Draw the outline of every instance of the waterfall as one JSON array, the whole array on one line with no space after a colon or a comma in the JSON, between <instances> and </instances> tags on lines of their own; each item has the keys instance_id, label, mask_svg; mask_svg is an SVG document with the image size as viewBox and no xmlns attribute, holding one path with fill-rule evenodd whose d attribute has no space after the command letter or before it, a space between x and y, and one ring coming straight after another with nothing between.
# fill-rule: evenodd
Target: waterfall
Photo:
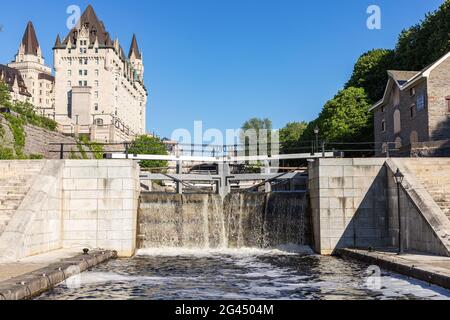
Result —
<instances>
[{"instance_id":1,"label":"waterfall","mask_svg":"<svg viewBox=\"0 0 450 320\"><path fill-rule=\"evenodd\" d=\"M142 193L140 201L138 231L140 238L139 248L150 248L173 247L195 249L218 249L251 247L256 248L270 248L285 244L309 245L309 226L308 203L306 195L302 193L275 193L271 194L257 193L232 193L222 200L219 195L207 194L170 194Z\"/></svg>"}]
</instances>

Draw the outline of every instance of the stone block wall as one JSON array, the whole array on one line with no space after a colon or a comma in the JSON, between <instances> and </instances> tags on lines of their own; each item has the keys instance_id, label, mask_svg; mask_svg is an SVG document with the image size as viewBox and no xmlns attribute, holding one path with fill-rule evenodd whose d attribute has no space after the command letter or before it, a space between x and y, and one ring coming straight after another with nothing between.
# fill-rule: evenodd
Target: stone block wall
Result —
<instances>
[{"instance_id":1,"label":"stone block wall","mask_svg":"<svg viewBox=\"0 0 450 320\"><path fill-rule=\"evenodd\" d=\"M429 128L431 140L446 140L450 139L450 111L447 105L446 97L450 95L450 58L448 58L437 66L430 74L428 81L428 85L429 89L428 92L429 106L428 110L429 118Z\"/></svg>"},{"instance_id":2,"label":"stone block wall","mask_svg":"<svg viewBox=\"0 0 450 320\"><path fill-rule=\"evenodd\" d=\"M63 248L76 248L103 249L116 250L120 256L127 257L134 255L136 243L138 200L140 192L139 167L137 163L131 160L41 160L37 161L2 161L2 165L7 162L11 168L23 168L23 164L41 165L43 168L19 208L14 214L0 238L0 259L14 260L25 257Z\"/></svg>"},{"instance_id":3,"label":"stone block wall","mask_svg":"<svg viewBox=\"0 0 450 320\"><path fill-rule=\"evenodd\" d=\"M402 223L401 240L405 249L446 256L450 255L450 220L432 196L432 187L438 185L447 190L448 182L447 172L450 165L449 159L319 159L310 165L310 179L309 183L314 237L314 247L317 253L331 254L338 248L360 248L399 247L398 195L393 175L398 167L405 176L400 193L401 219ZM422 184L416 177L426 176L426 180L435 181L429 185Z\"/></svg>"},{"instance_id":4,"label":"stone block wall","mask_svg":"<svg viewBox=\"0 0 450 320\"><path fill-rule=\"evenodd\" d=\"M316 252L323 254L332 254L336 248L343 247L385 246L386 242L388 215L387 217L386 171L383 165L386 159L319 159L310 165L310 179L309 184L314 234L314 245Z\"/></svg>"},{"instance_id":5,"label":"stone block wall","mask_svg":"<svg viewBox=\"0 0 450 320\"><path fill-rule=\"evenodd\" d=\"M400 192L400 218L402 222L401 235L401 241L405 250L412 250L445 256L450 256L450 221L433 197L431 192L433 185L424 185L420 176L424 171L427 176L427 180L432 181L436 179L436 188L441 184L443 189L447 187L445 181L449 179L446 170L439 170L439 166L449 166L450 160L436 159L391 159L387 160L386 165L388 172L387 183L388 181L389 217L389 245L393 247L398 247L399 243L399 218L397 188L393 175L397 168L404 174L404 178ZM433 175L432 170L437 170Z\"/></svg>"},{"instance_id":6,"label":"stone block wall","mask_svg":"<svg viewBox=\"0 0 450 320\"><path fill-rule=\"evenodd\" d=\"M134 161L111 160L90 160L80 161L66 160L63 178L63 229L64 247L84 246L91 248L113 249L119 252L119 256L129 256L134 255L137 224L138 200L140 192L139 171L138 166Z\"/></svg>"}]
</instances>

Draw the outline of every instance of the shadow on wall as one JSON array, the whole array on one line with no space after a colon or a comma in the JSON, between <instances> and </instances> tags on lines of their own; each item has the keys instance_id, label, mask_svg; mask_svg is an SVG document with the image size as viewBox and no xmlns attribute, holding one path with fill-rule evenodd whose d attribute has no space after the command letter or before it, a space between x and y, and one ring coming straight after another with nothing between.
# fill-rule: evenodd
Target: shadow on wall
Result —
<instances>
[{"instance_id":1,"label":"shadow on wall","mask_svg":"<svg viewBox=\"0 0 450 320\"><path fill-rule=\"evenodd\" d=\"M342 235L337 244L336 248L354 248L385 247L389 245L389 222L388 197L386 177L387 175L385 167L382 167L368 189L364 197L360 200L356 197L352 198L354 203L351 205L347 204L342 206L343 208L344 220L353 213L353 216L349 222L347 219L347 225Z\"/></svg>"}]
</instances>

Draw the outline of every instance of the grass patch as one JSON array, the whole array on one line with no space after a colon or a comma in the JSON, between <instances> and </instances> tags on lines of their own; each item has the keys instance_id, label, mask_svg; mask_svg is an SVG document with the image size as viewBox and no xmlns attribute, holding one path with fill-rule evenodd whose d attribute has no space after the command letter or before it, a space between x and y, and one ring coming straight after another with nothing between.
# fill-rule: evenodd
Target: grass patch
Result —
<instances>
[{"instance_id":1,"label":"grass patch","mask_svg":"<svg viewBox=\"0 0 450 320\"><path fill-rule=\"evenodd\" d=\"M80 139L81 142L86 146L87 146L92 153L95 159L98 160L103 159L104 150L102 145L98 143L94 142L90 142L88 138L86 136L82 136Z\"/></svg>"},{"instance_id":2,"label":"grass patch","mask_svg":"<svg viewBox=\"0 0 450 320\"><path fill-rule=\"evenodd\" d=\"M40 154L31 154L29 157L30 160L40 160L44 159L44 156Z\"/></svg>"},{"instance_id":3,"label":"grass patch","mask_svg":"<svg viewBox=\"0 0 450 320\"><path fill-rule=\"evenodd\" d=\"M18 102L11 107L11 109L21 115L20 116L26 123L46 129L52 131L56 131L57 127L57 123L49 118L38 115L34 110L32 105L28 103L22 103Z\"/></svg>"},{"instance_id":4,"label":"grass patch","mask_svg":"<svg viewBox=\"0 0 450 320\"><path fill-rule=\"evenodd\" d=\"M15 158L14 151L12 149L8 148L7 148L0 146L0 160L14 160Z\"/></svg>"},{"instance_id":5,"label":"grass patch","mask_svg":"<svg viewBox=\"0 0 450 320\"><path fill-rule=\"evenodd\" d=\"M5 119L8 121L8 125L13 135L14 139L14 150L17 158L21 159L25 159L26 157L23 152L23 150L25 146L25 138L26 138L23 126L25 124L24 123L23 119L14 117L10 114L4 114Z\"/></svg>"}]
</instances>

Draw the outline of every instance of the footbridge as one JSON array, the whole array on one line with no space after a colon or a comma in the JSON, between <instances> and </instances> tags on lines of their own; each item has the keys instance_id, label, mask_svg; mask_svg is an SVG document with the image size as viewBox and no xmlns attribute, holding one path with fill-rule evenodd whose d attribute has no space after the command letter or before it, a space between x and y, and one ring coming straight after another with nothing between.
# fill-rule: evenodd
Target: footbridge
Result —
<instances>
[{"instance_id":1,"label":"footbridge","mask_svg":"<svg viewBox=\"0 0 450 320\"><path fill-rule=\"evenodd\" d=\"M290 186L287 191L294 191L295 181L300 181L306 184L307 174L305 168L279 168L278 163L283 160L311 160L319 158L332 158L337 155L333 152L321 152L319 153L306 153L290 154L268 155L244 156L233 155L221 156L152 155L120 153L115 153L107 154L107 158L112 159L129 159L139 161L149 160L152 161L165 161L176 163L176 169L174 173L163 173L141 172L140 179L143 181L161 181L170 180L174 182L176 186L176 192L182 194L184 187L196 189L199 184L212 186L212 189L224 197L231 192L233 187L238 190L258 190L263 188L265 192L272 192L272 185L284 181L288 181ZM199 173L184 173L183 169L186 163L193 163L212 164L217 166L217 170L212 170ZM260 173L233 173L232 167L238 164L245 164L247 163L258 163L262 164Z\"/></svg>"}]
</instances>

